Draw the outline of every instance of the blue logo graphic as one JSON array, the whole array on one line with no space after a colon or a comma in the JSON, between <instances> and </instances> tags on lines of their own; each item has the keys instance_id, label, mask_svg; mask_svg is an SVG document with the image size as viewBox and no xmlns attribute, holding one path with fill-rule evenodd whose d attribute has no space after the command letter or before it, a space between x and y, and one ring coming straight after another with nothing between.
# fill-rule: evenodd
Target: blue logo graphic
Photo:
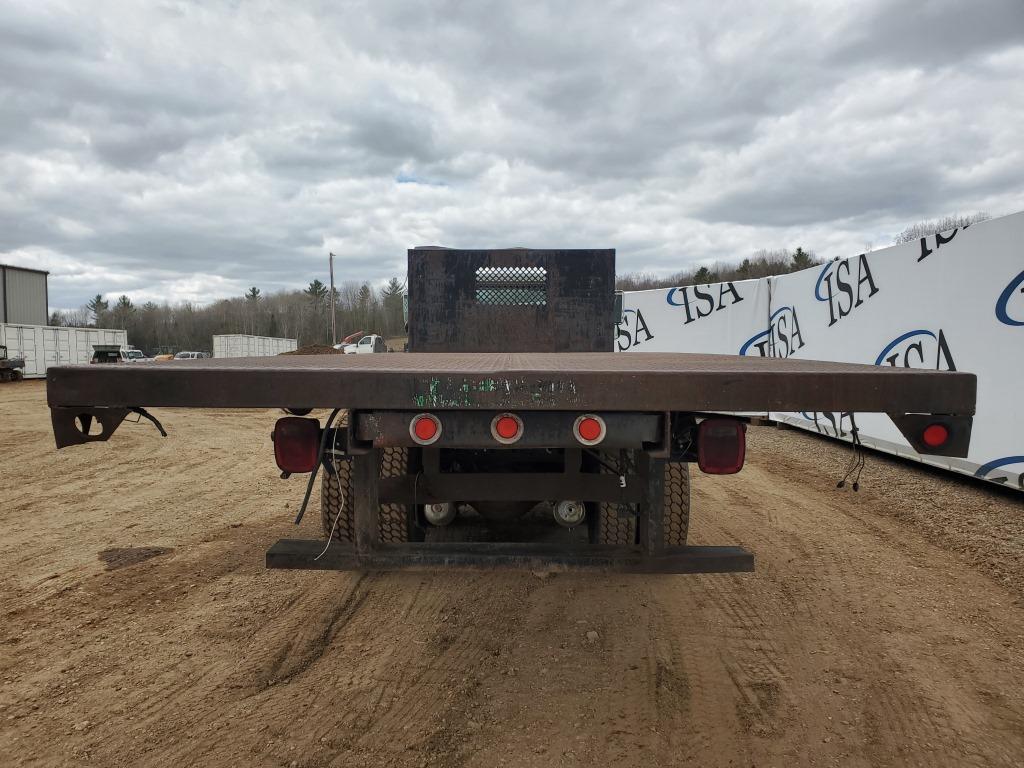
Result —
<instances>
[{"instance_id":1,"label":"blue logo graphic","mask_svg":"<svg viewBox=\"0 0 1024 768\"><path fill-rule=\"evenodd\" d=\"M821 293L821 285L827 274L832 267L837 262L831 261L825 264L822 269L815 285L814 292L815 299L822 302L829 300L828 296L823 296Z\"/></svg>"},{"instance_id":2,"label":"blue logo graphic","mask_svg":"<svg viewBox=\"0 0 1024 768\"><path fill-rule=\"evenodd\" d=\"M814 296L817 301L828 303L830 315L829 327L835 324L869 299L879 292L866 254L861 254L854 260L835 261L826 263L820 272L814 288Z\"/></svg>"},{"instance_id":3,"label":"blue logo graphic","mask_svg":"<svg viewBox=\"0 0 1024 768\"><path fill-rule=\"evenodd\" d=\"M1010 301L1014 293L1018 292L1024 295L1024 271L1021 271L1007 286L998 298L995 308L995 313L998 320L1002 323L1013 326L1024 326L1024 319L1017 319L1009 315Z\"/></svg>"},{"instance_id":4,"label":"blue logo graphic","mask_svg":"<svg viewBox=\"0 0 1024 768\"><path fill-rule=\"evenodd\" d=\"M989 477L993 472L1008 466L1017 464L1021 465L1018 474L1018 483L1024 489L1024 456L1019 455L1017 456L1009 456L993 460L979 467L975 473L975 477L1006 484L1009 480L1009 476L1005 474L1001 476Z\"/></svg>"},{"instance_id":5,"label":"blue logo graphic","mask_svg":"<svg viewBox=\"0 0 1024 768\"><path fill-rule=\"evenodd\" d=\"M772 313L769 319L769 328L748 339L740 348L739 354L746 356L751 348L755 348L758 356L787 358L805 345L803 341L795 308L790 306L784 306Z\"/></svg>"},{"instance_id":6,"label":"blue logo graphic","mask_svg":"<svg viewBox=\"0 0 1024 768\"><path fill-rule=\"evenodd\" d=\"M926 330L913 330L901 335L889 343L878 356L873 364L877 365L881 365L891 351L907 340L919 336L929 337L933 339L937 338L935 334Z\"/></svg>"},{"instance_id":7,"label":"blue logo graphic","mask_svg":"<svg viewBox=\"0 0 1024 768\"><path fill-rule=\"evenodd\" d=\"M732 281L715 284L688 286L670 289L666 295L666 302L673 307L684 307L686 318L683 324L688 324L726 308L743 300ZM726 305L726 293L732 297L732 301ZM717 303L714 294L715 288L718 292Z\"/></svg>"},{"instance_id":8,"label":"blue logo graphic","mask_svg":"<svg viewBox=\"0 0 1024 768\"><path fill-rule=\"evenodd\" d=\"M938 334L925 329L918 329L903 333L887 344L874 361L875 365L888 365L895 367L957 371L946 337L940 328Z\"/></svg>"}]
</instances>

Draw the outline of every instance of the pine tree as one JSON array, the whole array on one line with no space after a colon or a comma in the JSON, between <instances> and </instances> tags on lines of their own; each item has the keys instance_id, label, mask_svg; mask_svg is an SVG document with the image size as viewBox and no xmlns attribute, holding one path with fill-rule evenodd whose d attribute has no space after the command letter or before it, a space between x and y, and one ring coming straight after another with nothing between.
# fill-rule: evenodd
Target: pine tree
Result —
<instances>
[{"instance_id":1,"label":"pine tree","mask_svg":"<svg viewBox=\"0 0 1024 768\"><path fill-rule=\"evenodd\" d=\"M814 265L813 255L806 252L800 247L798 247L792 255L792 260L791 265L792 271L797 271L808 268Z\"/></svg>"},{"instance_id":2,"label":"pine tree","mask_svg":"<svg viewBox=\"0 0 1024 768\"><path fill-rule=\"evenodd\" d=\"M98 327L101 325L101 319L109 309L109 303L103 299L102 295L96 294L86 305L87 309L92 313L94 325Z\"/></svg>"},{"instance_id":3,"label":"pine tree","mask_svg":"<svg viewBox=\"0 0 1024 768\"><path fill-rule=\"evenodd\" d=\"M310 283L308 287L304 292L311 300L315 307L321 307L328 295L328 289L326 285L322 283L319 279L315 279Z\"/></svg>"},{"instance_id":4,"label":"pine tree","mask_svg":"<svg viewBox=\"0 0 1024 768\"><path fill-rule=\"evenodd\" d=\"M127 295L121 295L110 314L113 319L115 327L123 330L127 330L135 311L135 307Z\"/></svg>"}]
</instances>

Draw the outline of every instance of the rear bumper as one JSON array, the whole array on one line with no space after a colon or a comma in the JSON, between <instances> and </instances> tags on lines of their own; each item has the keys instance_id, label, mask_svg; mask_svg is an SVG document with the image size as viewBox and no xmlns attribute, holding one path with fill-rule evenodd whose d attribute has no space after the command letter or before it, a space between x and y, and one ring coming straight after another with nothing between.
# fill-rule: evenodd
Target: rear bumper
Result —
<instances>
[{"instance_id":1,"label":"rear bumper","mask_svg":"<svg viewBox=\"0 0 1024 768\"><path fill-rule=\"evenodd\" d=\"M266 552L267 569L337 570L344 571L377 570L436 570L456 568L483 570L489 569L642 573L706 573L751 572L755 569L753 554L738 546L690 546L666 548L653 554L644 553L635 548L603 547L590 546L571 549L543 544L499 543L447 543L376 545L370 552L358 553L354 545L335 541L318 560L326 545L325 540L281 539Z\"/></svg>"}]
</instances>

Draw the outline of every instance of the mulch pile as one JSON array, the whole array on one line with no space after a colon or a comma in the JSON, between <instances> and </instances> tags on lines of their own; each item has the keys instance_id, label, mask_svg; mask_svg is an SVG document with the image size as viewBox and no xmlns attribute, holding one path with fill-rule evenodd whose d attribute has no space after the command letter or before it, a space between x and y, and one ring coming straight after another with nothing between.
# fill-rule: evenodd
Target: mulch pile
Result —
<instances>
[{"instance_id":1,"label":"mulch pile","mask_svg":"<svg viewBox=\"0 0 1024 768\"><path fill-rule=\"evenodd\" d=\"M297 348L296 350L280 353L282 355L313 355L336 354L344 354L339 350L335 349L329 345L318 345L314 344Z\"/></svg>"}]
</instances>

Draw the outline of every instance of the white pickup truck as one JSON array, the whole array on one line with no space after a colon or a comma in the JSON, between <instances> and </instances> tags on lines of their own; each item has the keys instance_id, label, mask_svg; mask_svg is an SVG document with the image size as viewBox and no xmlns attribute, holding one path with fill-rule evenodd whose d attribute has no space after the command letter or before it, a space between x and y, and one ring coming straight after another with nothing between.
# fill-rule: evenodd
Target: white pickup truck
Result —
<instances>
[{"instance_id":1,"label":"white pickup truck","mask_svg":"<svg viewBox=\"0 0 1024 768\"><path fill-rule=\"evenodd\" d=\"M362 337L357 343L345 344L340 344L335 347L342 350L345 354L357 354L380 353L387 352L388 350L383 337L376 334L369 334Z\"/></svg>"},{"instance_id":2,"label":"white pickup truck","mask_svg":"<svg viewBox=\"0 0 1024 768\"><path fill-rule=\"evenodd\" d=\"M100 344L93 346L94 351L90 363L97 364L147 362L153 362L152 358L146 357L145 353L134 347L124 347L115 344L111 345Z\"/></svg>"}]
</instances>

